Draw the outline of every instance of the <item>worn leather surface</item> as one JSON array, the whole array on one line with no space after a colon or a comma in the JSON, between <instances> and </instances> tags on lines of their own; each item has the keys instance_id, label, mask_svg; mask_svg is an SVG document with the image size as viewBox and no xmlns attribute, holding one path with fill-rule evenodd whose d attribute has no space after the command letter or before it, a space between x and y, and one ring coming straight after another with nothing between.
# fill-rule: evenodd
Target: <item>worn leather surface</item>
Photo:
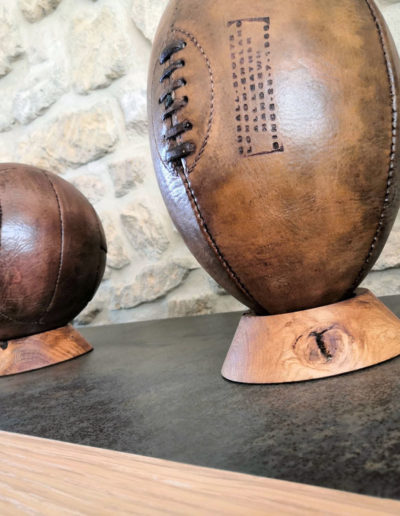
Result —
<instances>
[{"instance_id":1,"label":"worn leather surface","mask_svg":"<svg viewBox=\"0 0 400 516\"><path fill-rule=\"evenodd\" d=\"M374 3L366 0L253 0L246 2L239 0L171 0L162 19L154 44L149 76L149 113L152 153L159 184L171 216L190 249L208 272L235 296L255 310L277 313L304 309L335 302L349 295L367 274L381 251L394 221L399 205L398 127L397 102L399 87L398 58L386 26Z\"/></svg>"},{"instance_id":2,"label":"worn leather surface","mask_svg":"<svg viewBox=\"0 0 400 516\"><path fill-rule=\"evenodd\" d=\"M18 338L60 327L72 320L85 306L93 296L98 287L104 272L106 256L106 243L103 229L96 213L85 197L73 186L61 178L49 172L20 164L1 164L0 169L0 209L1 213L0 250L0 340L5 340Z\"/></svg>"}]
</instances>

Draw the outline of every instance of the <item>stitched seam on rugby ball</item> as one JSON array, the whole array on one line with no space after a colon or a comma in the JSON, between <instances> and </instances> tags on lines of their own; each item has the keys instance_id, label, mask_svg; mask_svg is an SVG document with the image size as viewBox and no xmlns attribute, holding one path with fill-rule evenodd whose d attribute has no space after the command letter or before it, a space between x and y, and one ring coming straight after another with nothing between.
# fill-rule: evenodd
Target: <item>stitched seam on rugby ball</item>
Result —
<instances>
[{"instance_id":1,"label":"stitched seam on rugby ball","mask_svg":"<svg viewBox=\"0 0 400 516\"><path fill-rule=\"evenodd\" d=\"M383 52L390 88L390 94L392 106L392 130L391 147L389 168L384 201L380 215L377 228L368 253L365 259L361 269L352 285L350 290L353 291L359 283L360 280L365 270L368 265L373 254L380 235L383 229L386 211L389 204L389 198L394 170L394 162L396 155L396 127L397 121L396 98L396 93L392 67L389 58L384 36L382 30L382 28L374 8L369 0L365 0L375 24L379 37Z\"/></svg>"},{"instance_id":2,"label":"stitched seam on rugby ball","mask_svg":"<svg viewBox=\"0 0 400 516\"><path fill-rule=\"evenodd\" d=\"M44 171L42 171L47 178L55 195L58 209L60 225L60 249L59 264L58 271L53 293L49 303L47 307L40 318L41 319L50 311L54 303L60 281L63 262L64 240L64 222L63 220L60 199L54 184L48 174ZM41 320L38 322L42 322Z\"/></svg>"},{"instance_id":3,"label":"stitched seam on rugby ball","mask_svg":"<svg viewBox=\"0 0 400 516\"><path fill-rule=\"evenodd\" d=\"M197 200L191 187L185 160L183 158L183 177L182 170L178 171L183 183L187 194L191 202L194 213L203 234L208 244L213 250L218 259L230 278L231 278L239 290L250 300L257 305L260 305L250 293L233 270L220 251L216 242L209 231L206 223L201 213ZM210 113L209 127L207 136L207 140L204 145L203 152L208 141L210 134L213 120L214 110L214 79L212 74L211 65L208 72L211 72L212 82L212 117ZM169 166L162 157L159 149L157 140L155 137L154 118L152 117L151 121L153 128L153 135L154 147L161 162L164 166L166 170L170 170ZM209 60L201 46L198 44L207 63L210 64ZM190 36L194 39L193 43L198 42L190 33L183 31L186 35ZM157 63L155 63L153 74L154 76ZM193 163L190 171L193 171ZM183 29L174 29L178 31ZM196 166L199 161L197 159Z\"/></svg>"},{"instance_id":4,"label":"stitched seam on rugby ball","mask_svg":"<svg viewBox=\"0 0 400 516\"><path fill-rule=\"evenodd\" d=\"M198 49L204 57L207 67L209 75L211 88L210 103L210 117L209 117L206 135L201 147L192 165L188 169L188 175L194 170L201 158L204 152L208 142L210 135L213 123L214 117L215 93L215 83L211 65L210 61L204 49L197 40L194 35L183 29L179 28L173 28L173 32L179 32L187 36Z\"/></svg>"},{"instance_id":5,"label":"stitched seam on rugby ball","mask_svg":"<svg viewBox=\"0 0 400 516\"><path fill-rule=\"evenodd\" d=\"M198 223L207 243L213 250L221 264L235 284L249 299L258 304L241 282L221 253L215 241L209 231L200 210L193 191L190 185L189 178L187 174L183 171L183 178L181 173L180 177L185 188L186 194L191 202L192 208ZM163 165L166 170L169 170L168 164L163 160L158 147L158 143L155 137L154 120L152 118L153 132L152 130L153 136L154 148L158 156L159 160ZM186 169L184 165L183 170Z\"/></svg>"},{"instance_id":6,"label":"stitched seam on rugby ball","mask_svg":"<svg viewBox=\"0 0 400 516\"><path fill-rule=\"evenodd\" d=\"M246 296L256 304L260 305L247 289L232 268L221 252L215 240L211 234L203 217L199 205L192 188L190 182L187 170L184 167L183 171L184 179L183 181L187 192L189 192L197 219L201 228L206 235L206 238L217 256L222 265L236 285Z\"/></svg>"}]
</instances>

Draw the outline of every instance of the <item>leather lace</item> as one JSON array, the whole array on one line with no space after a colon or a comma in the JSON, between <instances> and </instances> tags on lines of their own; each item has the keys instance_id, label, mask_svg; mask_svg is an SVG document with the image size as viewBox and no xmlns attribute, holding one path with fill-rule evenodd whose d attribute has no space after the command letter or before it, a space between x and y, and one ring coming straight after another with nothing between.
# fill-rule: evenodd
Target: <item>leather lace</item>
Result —
<instances>
[{"instance_id":1,"label":"leather lace","mask_svg":"<svg viewBox=\"0 0 400 516\"><path fill-rule=\"evenodd\" d=\"M177 90L186 85L186 80L183 78L172 80L172 76L179 70L185 66L185 61L181 59L170 61L174 54L185 48L186 42L180 39L172 42L166 46L160 55L159 61L161 65L168 63L168 66L164 69L160 78L160 83L170 80L167 89L159 99L159 103L164 105L165 110L162 115L162 121L170 120L170 126L164 134L164 139L170 144L177 143L177 145L171 146L166 154L166 161L169 163L176 163L194 153L196 149L195 144L191 142L186 142L178 143L177 139L187 132L191 130L193 126L189 120L184 120L180 122L174 122L174 115L188 104L189 100L187 96L177 97Z\"/></svg>"}]
</instances>

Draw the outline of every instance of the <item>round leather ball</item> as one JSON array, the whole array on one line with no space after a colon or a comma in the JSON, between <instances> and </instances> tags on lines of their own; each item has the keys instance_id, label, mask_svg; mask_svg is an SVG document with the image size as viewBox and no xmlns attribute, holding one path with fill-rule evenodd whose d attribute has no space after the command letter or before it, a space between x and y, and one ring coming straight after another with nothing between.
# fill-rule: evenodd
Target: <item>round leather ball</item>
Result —
<instances>
[{"instance_id":1,"label":"round leather ball","mask_svg":"<svg viewBox=\"0 0 400 516\"><path fill-rule=\"evenodd\" d=\"M172 218L192 252L207 271L224 287L244 303L259 312L280 313L305 309L336 302L351 295L375 262L388 236L399 206L399 124L398 120L399 76L398 58L383 18L372 0L219 0L170 0L155 39L149 74L149 113L152 154L161 190Z\"/></svg>"},{"instance_id":2,"label":"round leather ball","mask_svg":"<svg viewBox=\"0 0 400 516\"><path fill-rule=\"evenodd\" d=\"M63 326L72 320L85 306L96 292L104 272L106 257L106 241L99 218L89 202L74 186L50 172L21 164L1 164L0 170L0 340L8 340L46 331Z\"/></svg>"}]
</instances>

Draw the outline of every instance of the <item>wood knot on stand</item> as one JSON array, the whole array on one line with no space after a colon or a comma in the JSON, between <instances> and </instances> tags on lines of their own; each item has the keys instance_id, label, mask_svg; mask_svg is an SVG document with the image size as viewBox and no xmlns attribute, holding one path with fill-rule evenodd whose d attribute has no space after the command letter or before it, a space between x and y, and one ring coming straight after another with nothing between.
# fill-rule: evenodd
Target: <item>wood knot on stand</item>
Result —
<instances>
[{"instance_id":1,"label":"wood knot on stand","mask_svg":"<svg viewBox=\"0 0 400 516\"><path fill-rule=\"evenodd\" d=\"M294 342L293 347L296 356L302 364L314 367L325 367L330 368L332 363L343 363L353 351L352 347L354 339L345 328L338 324L333 324L327 327L318 327L307 332L299 336Z\"/></svg>"}]
</instances>

